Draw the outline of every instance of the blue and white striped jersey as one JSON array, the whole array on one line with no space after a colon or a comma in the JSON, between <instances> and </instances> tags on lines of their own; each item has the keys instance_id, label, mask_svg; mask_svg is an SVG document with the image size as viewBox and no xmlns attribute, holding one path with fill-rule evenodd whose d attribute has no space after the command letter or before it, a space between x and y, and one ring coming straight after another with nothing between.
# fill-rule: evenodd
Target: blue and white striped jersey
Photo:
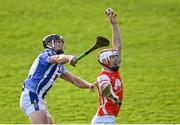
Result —
<instances>
[{"instance_id":1,"label":"blue and white striped jersey","mask_svg":"<svg viewBox=\"0 0 180 125\"><path fill-rule=\"evenodd\" d=\"M37 93L38 97L41 97L43 100L47 93L54 83L55 79L65 73L66 71L63 65L61 64L53 64L49 63L49 57L51 57L53 55L57 55L56 52L51 49L48 48L41 52L32 65L30 69L28 77L24 82L24 88L28 89L30 91Z\"/></svg>"}]
</instances>

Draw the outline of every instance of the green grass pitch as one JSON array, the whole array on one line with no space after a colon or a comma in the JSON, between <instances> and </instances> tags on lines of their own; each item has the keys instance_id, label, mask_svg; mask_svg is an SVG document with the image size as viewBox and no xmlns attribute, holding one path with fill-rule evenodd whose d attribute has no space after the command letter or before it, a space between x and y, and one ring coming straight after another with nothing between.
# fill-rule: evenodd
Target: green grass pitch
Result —
<instances>
[{"instance_id":1,"label":"green grass pitch","mask_svg":"<svg viewBox=\"0 0 180 125\"><path fill-rule=\"evenodd\" d=\"M102 35L111 40L111 27L104 14L105 9L111 6L118 15L118 21L122 36L122 56L121 75L124 85L124 99L120 114L117 118L117 123L122 124L133 124L137 123L148 124L174 124L180 123L180 32L180 0L0 0L0 61L0 123L7 124L30 123L21 111L19 104L22 84L28 73L30 66L36 57L43 49L41 41L44 36L51 33L57 33L62 35L65 40L65 53L68 54L78 55L91 46L98 35ZM48 109L56 123L67 124L89 124L97 109L98 104L97 91L94 93L77 88L65 81L58 79L46 98L47 105ZM96 81L97 73L101 71L101 67L97 61L98 49L91 54L78 62L77 67L72 67L67 64L65 66L67 70L90 82Z\"/></svg>"}]
</instances>

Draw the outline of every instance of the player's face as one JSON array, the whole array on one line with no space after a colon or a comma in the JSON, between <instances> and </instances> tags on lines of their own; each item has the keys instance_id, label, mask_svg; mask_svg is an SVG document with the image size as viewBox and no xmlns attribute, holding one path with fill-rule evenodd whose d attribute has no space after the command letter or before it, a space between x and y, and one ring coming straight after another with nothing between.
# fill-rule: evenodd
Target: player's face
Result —
<instances>
[{"instance_id":1,"label":"player's face","mask_svg":"<svg viewBox=\"0 0 180 125\"><path fill-rule=\"evenodd\" d=\"M57 39L56 38L55 43L54 47L55 45L54 49L57 50L63 50L64 52L64 40L62 39Z\"/></svg>"},{"instance_id":2,"label":"player's face","mask_svg":"<svg viewBox=\"0 0 180 125\"><path fill-rule=\"evenodd\" d=\"M113 67L119 67L120 63L120 59L118 55L113 55L109 57L110 59L110 66Z\"/></svg>"}]
</instances>

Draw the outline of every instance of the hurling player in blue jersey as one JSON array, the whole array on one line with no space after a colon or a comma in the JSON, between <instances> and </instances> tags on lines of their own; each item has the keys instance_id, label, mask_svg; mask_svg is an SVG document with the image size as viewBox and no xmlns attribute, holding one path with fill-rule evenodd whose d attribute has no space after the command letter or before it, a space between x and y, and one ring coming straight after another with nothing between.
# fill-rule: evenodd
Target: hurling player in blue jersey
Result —
<instances>
[{"instance_id":1,"label":"hurling player in blue jersey","mask_svg":"<svg viewBox=\"0 0 180 125\"><path fill-rule=\"evenodd\" d=\"M92 90L95 88L95 85L91 84L84 80L76 76L69 72L65 69L63 64L68 63L73 66L75 66L76 62L76 57L72 55L65 55L64 52L64 41L63 37L57 34L50 34L43 39L43 45L45 49L38 56L35 60L31 67L27 78L24 82L22 90L21 98L20 99L20 106L23 112L29 119L32 124L53 124L53 120L52 120L51 116L46 107L46 103L44 102L44 98L45 98L48 92L53 85L55 80L59 77L72 83L76 86L80 88L86 88Z\"/></svg>"}]
</instances>

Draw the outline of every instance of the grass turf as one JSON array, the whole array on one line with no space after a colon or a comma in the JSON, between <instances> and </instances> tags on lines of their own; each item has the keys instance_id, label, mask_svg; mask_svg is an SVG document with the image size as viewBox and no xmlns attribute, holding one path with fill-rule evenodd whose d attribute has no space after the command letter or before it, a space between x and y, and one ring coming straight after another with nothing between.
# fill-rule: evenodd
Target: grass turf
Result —
<instances>
[{"instance_id":1,"label":"grass turf","mask_svg":"<svg viewBox=\"0 0 180 125\"><path fill-rule=\"evenodd\" d=\"M22 123L29 123L27 119L23 114L19 106L19 100L21 92L21 88L23 81L26 77L29 69L32 63L40 51L43 50L41 41L44 36L50 33L60 33L65 39L65 44L66 54L71 54L78 55L93 44L96 36L101 34L111 40L111 27L104 14L104 10L108 7L112 7L117 12L119 21L118 21L122 34L123 48L121 73L125 89L124 94L124 99L120 114L117 118L117 123L135 123L152 124L157 123L161 124L180 123L180 87L179 83L180 79L180 41L179 43L180 27L180 2L177 0L112 0L111 1L81 0L75 1L71 0L67 1L61 0L33 0L29 1L25 0L0 0L0 57L1 55L0 70L0 123L6 124L7 123L15 124ZM86 90L82 90L77 88L65 81L61 80L57 80L55 85L49 93L46 99L48 109L56 123L70 124L89 123L96 112L98 104L97 96L97 92L91 93ZM97 75L101 68L96 59L98 51L96 51L86 57L78 63L76 68L72 67L67 64L65 66L69 71L90 82L95 81Z\"/></svg>"}]
</instances>

